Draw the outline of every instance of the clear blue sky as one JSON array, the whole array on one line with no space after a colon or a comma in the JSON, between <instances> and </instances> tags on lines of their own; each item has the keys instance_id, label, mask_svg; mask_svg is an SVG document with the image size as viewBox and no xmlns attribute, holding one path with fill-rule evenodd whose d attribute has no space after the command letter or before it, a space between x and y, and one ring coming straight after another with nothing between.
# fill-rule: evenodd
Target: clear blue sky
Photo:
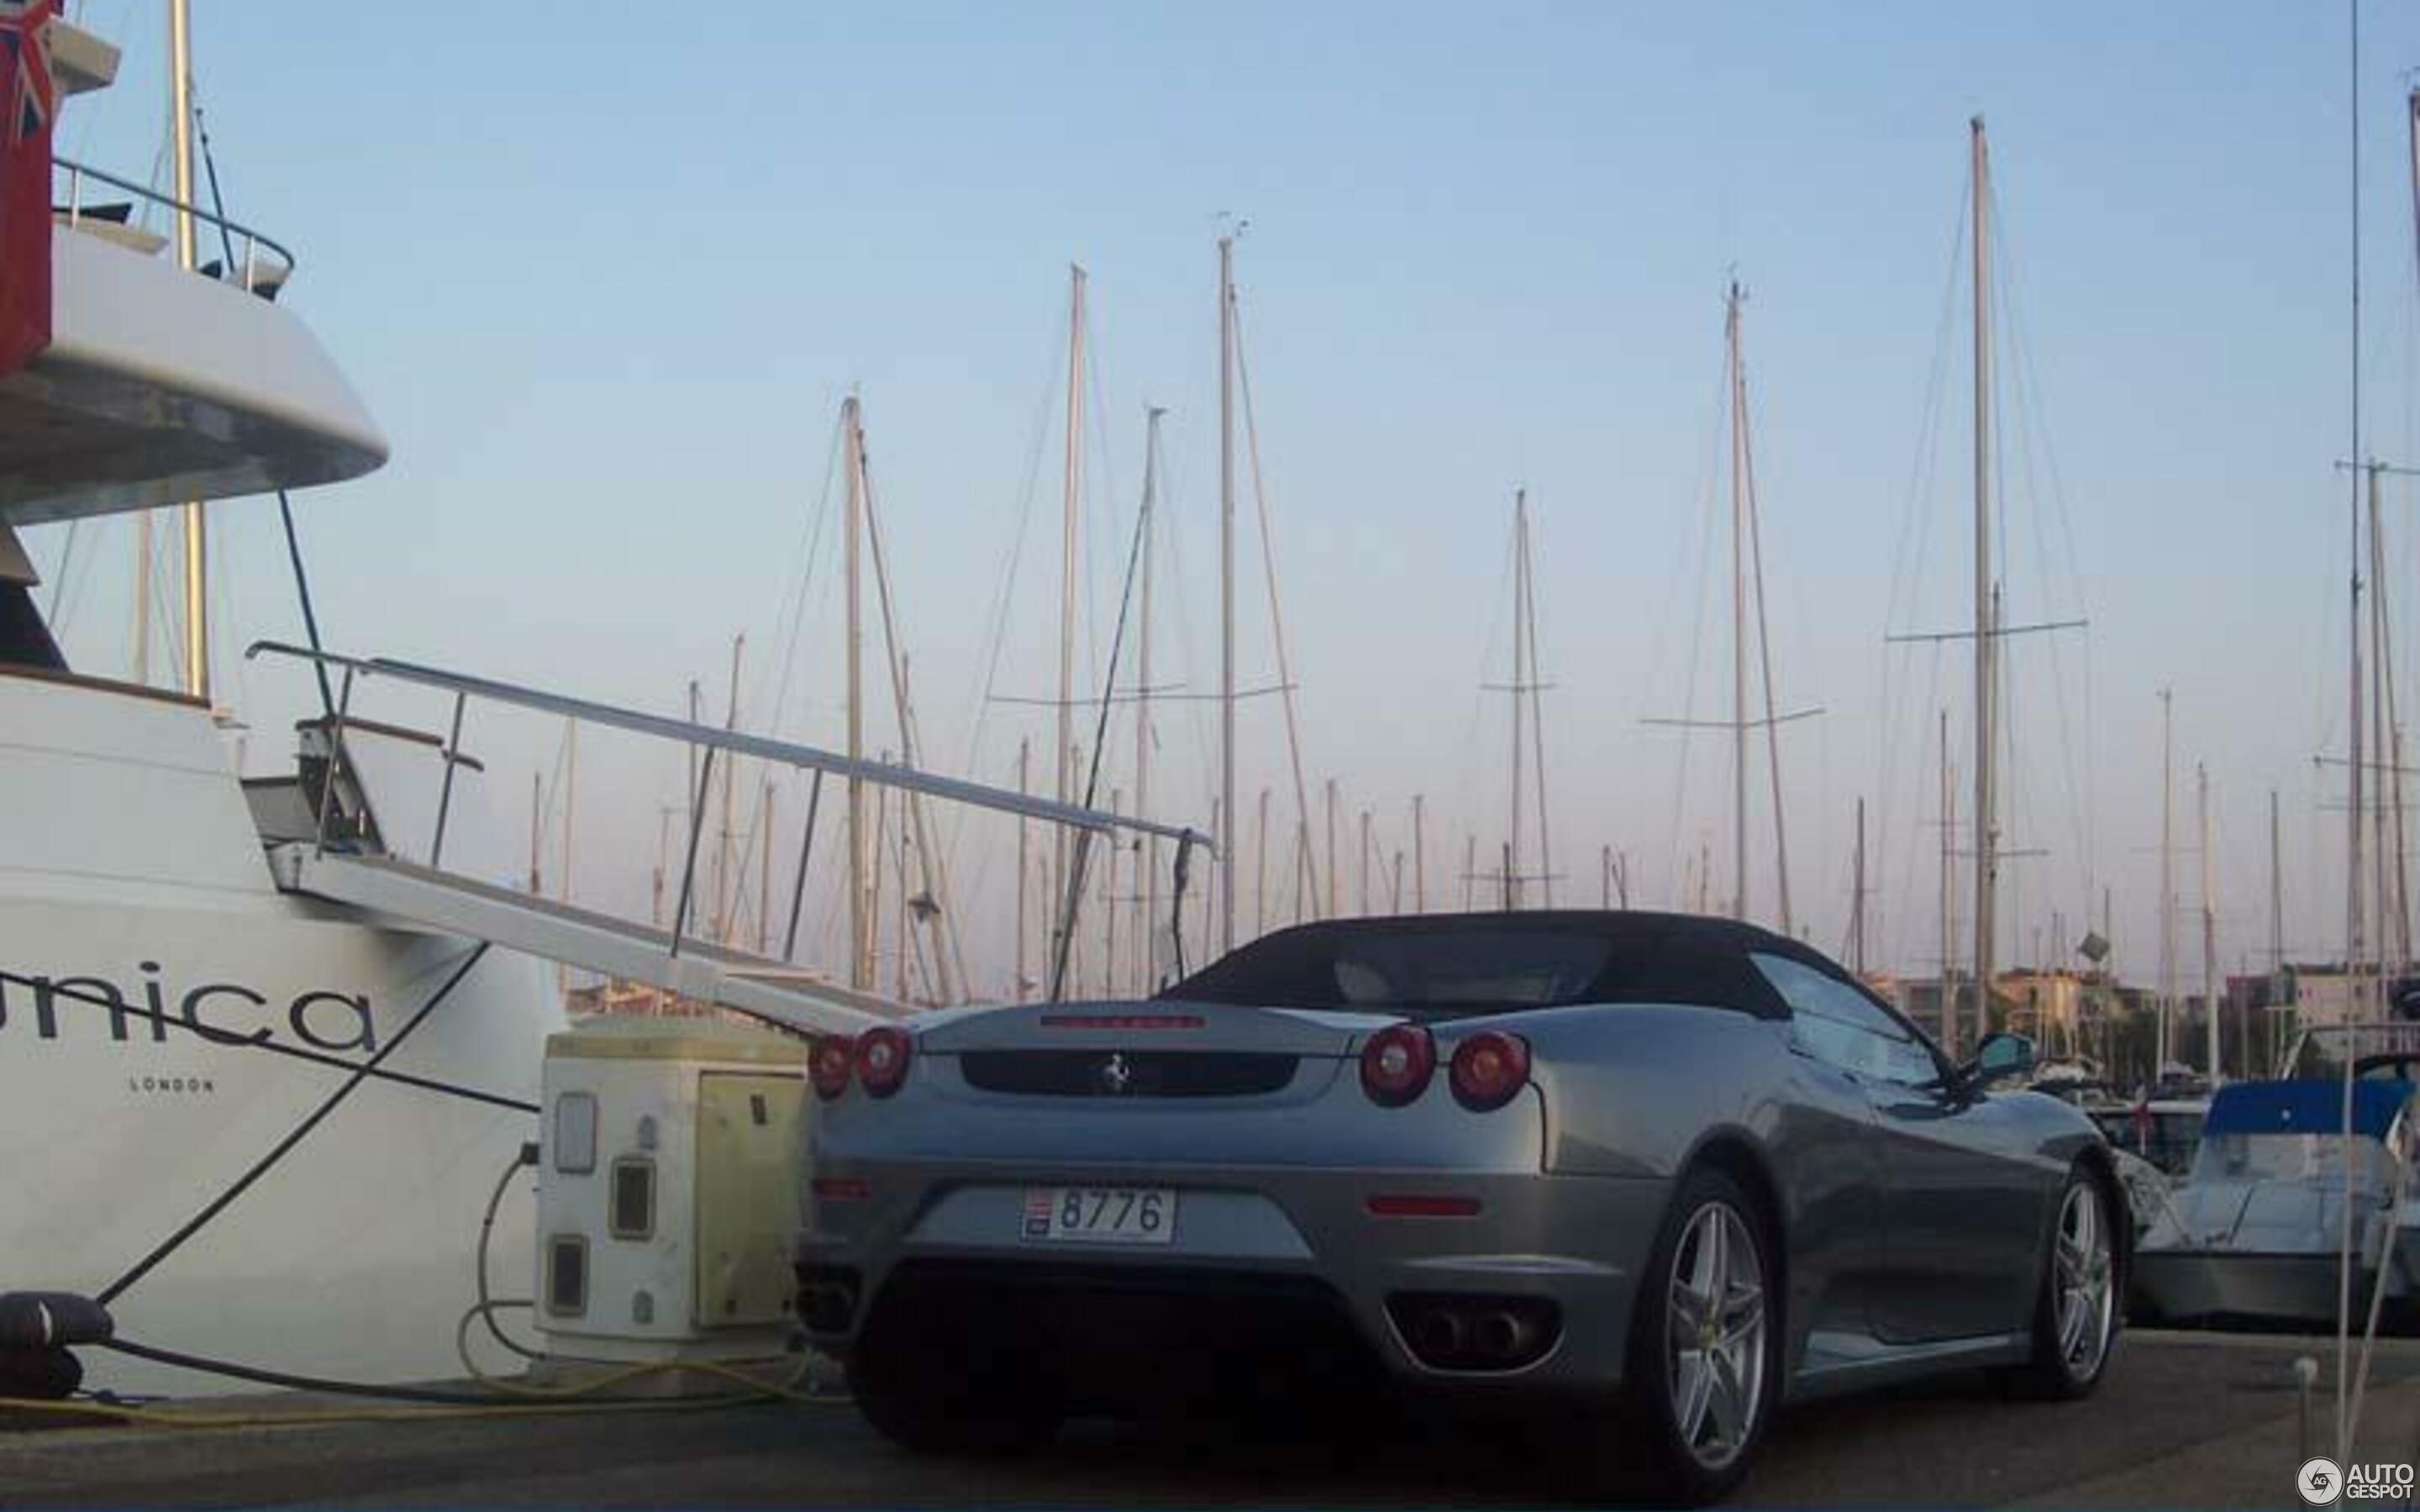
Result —
<instances>
[{"instance_id":1,"label":"clear blue sky","mask_svg":"<svg viewBox=\"0 0 2420 1512\"><path fill-rule=\"evenodd\" d=\"M1726 275L1742 278L1782 697L1828 711L1784 737L1794 887L1816 942L1840 944L1854 799L1871 801L1886 956L1920 971L1934 952L1933 709L1966 727L1963 656L1883 649L1886 630L1952 627L1969 614L1964 314L1940 342L1972 113L1988 116L2028 373L2007 372L2002 415L2034 441L2008 455L2010 618L2088 613L2090 634L2013 650L2020 757L2010 842L2053 853L2019 863L2011 944L2109 884L2126 964L2152 967L2160 686L2175 687L2180 832L2191 838L2193 762L2207 761L2217 799L2223 954L2266 949L2266 792L2284 795L2290 940L2304 954L2338 941L2335 789L2309 758L2341 737L2348 171L2346 11L2331 5L1100 6L506 5L448 10L199 0L195 64L231 210L297 246L304 265L289 294L390 432L396 460L377 476L298 501L332 640L668 708L692 675L719 690L732 633L769 645L823 487L835 408L862 393L933 763L1002 779L1030 717L997 706L971 745L994 603L1024 510L1032 512L1000 692L1047 693L1066 264L1091 270L1102 429L1094 440L1092 594L1105 614L1139 483L1142 407L1170 406L1171 523L1187 618L1160 653L1195 692L1215 684L1215 215L1249 216L1238 269L1312 783L1333 773L1397 846L1410 793L1430 795L1435 874L1502 840L1505 673L1509 494L1526 484L1539 503L1549 780L1564 895L1593 899L1598 845L1626 850L1646 901L1670 901L1704 841L1727 872L1725 753L1639 722L1727 697L1721 562L1703 563ZM2414 263L2401 98L2420 31L2408 7L2365 10L2368 422L2382 455L2415 459ZM161 150L160 21L147 0L87 0L83 20L128 48L120 87L70 108L62 150L140 174ZM270 508L223 511L234 638L292 631ZM603 768L622 791L582 853L641 877L674 777ZM782 728L836 741L828 555ZM1169 716L1164 814L1207 818L1206 714ZM77 585L70 640L95 671L124 661L122 590ZM1281 771L1275 702L1248 715L1246 802ZM2391 494L2402 590L2420 530L2401 487ZM1249 683L1273 678L1260 615L1246 629ZM771 724L769 680L750 676L744 718ZM1695 680L1688 652L1701 578L1710 599ZM1770 911L1769 843L1760 836L1755 891Z\"/></svg>"}]
</instances>

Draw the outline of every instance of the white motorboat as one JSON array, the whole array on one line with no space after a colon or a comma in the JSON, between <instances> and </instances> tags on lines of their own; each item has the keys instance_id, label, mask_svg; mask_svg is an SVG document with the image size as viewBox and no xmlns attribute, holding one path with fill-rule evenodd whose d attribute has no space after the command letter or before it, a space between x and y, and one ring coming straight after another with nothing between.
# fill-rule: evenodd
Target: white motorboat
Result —
<instances>
[{"instance_id":1,"label":"white motorboat","mask_svg":"<svg viewBox=\"0 0 2420 1512\"><path fill-rule=\"evenodd\" d=\"M2411 1057L2378 1057L2361 1062L2352 1080L2304 1078L2239 1082L2220 1088L2211 1101L2190 1171L2149 1223L2136 1248L2133 1291L2136 1315L2166 1321L2309 1326L2335 1321L2346 1296L2341 1258L2351 1244L2350 1301L2359 1318L2377 1288L2389 1313L2400 1311L2420 1277L2420 1254L2403 1196L2409 1180Z\"/></svg>"}]
</instances>

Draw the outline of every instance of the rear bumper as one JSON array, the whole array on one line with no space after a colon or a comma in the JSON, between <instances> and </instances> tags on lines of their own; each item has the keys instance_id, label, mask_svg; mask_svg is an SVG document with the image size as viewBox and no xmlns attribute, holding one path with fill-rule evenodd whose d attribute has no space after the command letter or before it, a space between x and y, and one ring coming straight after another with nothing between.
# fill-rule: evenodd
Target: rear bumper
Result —
<instances>
[{"instance_id":1,"label":"rear bumper","mask_svg":"<svg viewBox=\"0 0 2420 1512\"><path fill-rule=\"evenodd\" d=\"M1466 1393L1603 1391L1620 1385L1637 1281L1663 1217L1670 1183L1659 1179L1602 1178L1504 1172L865 1160L818 1162L820 1182L859 1183L860 1199L813 1201L796 1250L803 1287L823 1291L822 1307L802 1301L801 1316L819 1346L848 1356L869 1315L909 1295L978 1303L964 1310L970 1326L1020 1326L1045 1315L1056 1335L1138 1331L1199 1316L1229 1319L1220 1329L1242 1350L1258 1348L1253 1317L1322 1315L1347 1329L1366 1358L1401 1381ZM1535 1299L1554 1318L1553 1338L1509 1367L1439 1366L1414 1350L1400 1322L1405 1298ZM1028 1186L1081 1184L1172 1187L1179 1204L1171 1243L1145 1247L1025 1240L1017 1221ZM1380 1217L1369 1210L1378 1195L1476 1197L1479 1211L1466 1217Z\"/></svg>"}]
</instances>

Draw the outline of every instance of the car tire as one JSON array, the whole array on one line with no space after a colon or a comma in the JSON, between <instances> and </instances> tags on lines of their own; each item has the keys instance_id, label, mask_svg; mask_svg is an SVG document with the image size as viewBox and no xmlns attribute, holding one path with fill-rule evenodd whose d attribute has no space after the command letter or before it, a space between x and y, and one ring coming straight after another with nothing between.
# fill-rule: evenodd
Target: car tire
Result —
<instances>
[{"instance_id":1,"label":"car tire","mask_svg":"<svg viewBox=\"0 0 2420 1512\"><path fill-rule=\"evenodd\" d=\"M2071 1168L2055 1208L2040 1266L2042 1278L2034 1310L2031 1354L2026 1364L2010 1373L2007 1382L2017 1396L2048 1400L2074 1400L2093 1394L2116 1353L2124 1320L2118 1225L2123 1220L2124 1207L2114 1199L2109 1182L2088 1166Z\"/></svg>"},{"instance_id":2,"label":"car tire","mask_svg":"<svg viewBox=\"0 0 2420 1512\"><path fill-rule=\"evenodd\" d=\"M861 1412L881 1435L914 1454L1009 1457L1038 1449L1054 1438L1063 1417L1046 1383L1016 1380L1003 1363L1014 1351L982 1348L981 1343L929 1326L935 1319L901 1316L902 1308L875 1310L849 1358L849 1385Z\"/></svg>"},{"instance_id":3,"label":"car tire","mask_svg":"<svg viewBox=\"0 0 2420 1512\"><path fill-rule=\"evenodd\" d=\"M1766 1435L1782 1385L1780 1248L1773 1217L1729 1173L1713 1165L1692 1168L1680 1182L1650 1257L1634 1304L1623 1405L1631 1431L1605 1451L1613 1477L1660 1503L1696 1506L1722 1499L1743 1481Z\"/></svg>"}]
</instances>

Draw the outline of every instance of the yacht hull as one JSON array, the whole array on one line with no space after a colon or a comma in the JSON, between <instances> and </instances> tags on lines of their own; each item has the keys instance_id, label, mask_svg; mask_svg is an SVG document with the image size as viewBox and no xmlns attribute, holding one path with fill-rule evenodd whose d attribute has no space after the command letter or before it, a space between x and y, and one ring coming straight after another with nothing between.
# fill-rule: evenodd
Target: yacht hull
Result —
<instances>
[{"instance_id":1,"label":"yacht hull","mask_svg":"<svg viewBox=\"0 0 2420 1512\"><path fill-rule=\"evenodd\" d=\"M411 930L276 890L224 735L206 710L178 700L58 680L0 675L0 1137L10 1153L0 1185L0 1288L109 1292L121 1336L164 1349L289 1372L380 1381L458 1375L454 1325L476 1294L473 1260L485 1202L535 1130L544 1036L564 1022L550 967L460 937ZM178 1394L235 1388L238 1383L93 1350L84 1356L90 1385ZM490 1247L498 1294L525 1294L531 1218L527 1190L508 1194Z\"/></svg>"}]
</instances>

